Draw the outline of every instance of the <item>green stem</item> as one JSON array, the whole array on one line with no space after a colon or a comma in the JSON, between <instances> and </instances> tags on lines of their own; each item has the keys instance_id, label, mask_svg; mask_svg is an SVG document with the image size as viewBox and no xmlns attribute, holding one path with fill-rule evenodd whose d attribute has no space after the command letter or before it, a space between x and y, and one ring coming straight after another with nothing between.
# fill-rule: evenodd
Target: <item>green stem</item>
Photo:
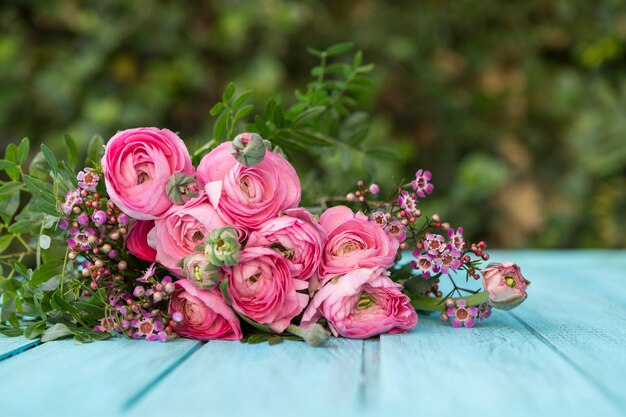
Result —
<instances>
[{"instance_id":1,"label":"green stem","mask_svg":"<svg viewBox=\"0 0 626 417\"><path fill-rule=\"evenodd\" d=\"M442 311L445 307L444 303L446 298L439 298L420 296L413 296L411 299L411 303L416 310L436 312ZM482 291L480 292L469 296L452 298L454 301L465 300L468 306L473 306L485 303L489 300L488 292Z\"/></svg>"}]
</instances>

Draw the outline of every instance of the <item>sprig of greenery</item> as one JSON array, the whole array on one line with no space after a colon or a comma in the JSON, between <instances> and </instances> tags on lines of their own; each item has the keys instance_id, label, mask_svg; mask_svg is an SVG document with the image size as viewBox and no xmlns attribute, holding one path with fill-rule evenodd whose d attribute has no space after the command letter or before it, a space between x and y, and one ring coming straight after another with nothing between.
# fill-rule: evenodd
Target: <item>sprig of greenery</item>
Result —
<instances>
[{"instance_id":1,"label":"sprig of greenery","mask_svg":"<svg viewBox=\"0 0 626 417\"><path fill-rule=\"evenodd\" d=\"M44 341L72 335L78 340L85 341L106 337L108 335L92 331L94 324L102 317L106 301L102 293L92 293L86 297L81 294L83 290L72 265L68 263L67 245L57 228L61 213L59 207L67 192L77 187L75 168L78 161L78 149L73 139L66 135L65 142L68 153L66 160L59 160L47 146L41 144L41 151L36 154L27 168L26 165L30 148L29 140L25 138L17 145L8 145L4 159L0 159L0 170L5 172L8 180L0 180L0 291L2 297L2 306L0 310L0 333L11 336L22 335L28 338L42 337ZM96 166L103 153L103 139L97 135L90 141L85 166Z\"/></svg>"},{"instance_id":2,"label":"sprig of greenery","mask_svg":"<svg viewBox=\"0 0 626 417\"><path fill-rule=\"evenodd\" d=\"M280 96L270 98L262 112L253 112L254 106L246 103L252 95L251 91L243 91L235 98L236 87L232 82L227 86L221 100L211 109L210 114L216 118L213 128L213 141L201 148L197 156L200 157L219 142L232 140L237 131L245 131L257 133L277 146L288 152L318 153L323 152L341 152L342 169L348 170L353 159L353 154L359 154L365 158L365 164L381 159L396 160L398 156L392 150L375 146L368 146L364 144L368 136L370 123L368 114L362 111L357 111L358 100L361 94L371 89L372 81L368 75L374 68L374 64L362 64L363 56L361 50L355 53L349 63L341 60L355 46L351 43L339 43L323 51L309 49L310 53L319 59L319 64L312 68L311 74L314 78L308 85L305 91L296 90L294 94L294 103L290 105L285 104Z\"/></svg>"}]
</instances>

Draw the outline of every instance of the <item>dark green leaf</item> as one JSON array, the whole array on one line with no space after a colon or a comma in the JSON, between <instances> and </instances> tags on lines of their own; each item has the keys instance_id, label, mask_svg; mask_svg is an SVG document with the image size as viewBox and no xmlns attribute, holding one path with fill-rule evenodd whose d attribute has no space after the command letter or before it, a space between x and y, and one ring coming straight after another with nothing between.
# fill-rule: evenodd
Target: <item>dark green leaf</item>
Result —
<instances>
[{"instance_id":1,"label":"dark green leaf","mask_svg":"<svg viewBox=\"0 0 626 417\"><path fill-rule=\"evenodd\" d=\"M226 133L229 116L228 112L223 112L218 117L213 128L213 138L220 143L223 139Z\"/></svg>"},{"instance_id":2,"label":"dark green leaf","mask_svg":"<svg viewBox=\"0 0 626 417\"><path fill-rule=\"evenodd\" d=\"M18 165L18 147L12 143L7 146L5 154L5 159ZM7 168L5 170L8 176L13 180L18 180L20 173L20 168Z\"/></svg>"},{"instance_id":3,"label":"dark green leaf","mask_svg":"<svg viewBox=\"0 0 626 417\"><path fill-rule=\"evenodd\" d=\"M24 219L16 222L12 224L7 230L11 233L27 233L32 232L39 228L39 224L31 219Z\"/></svg>"},{"instance_id":4,"label":"dark green leaf","mask_svg":"<svg viewBox=\"0 0 626 417\"><path fill-rule=\"evenodd\" d=\"M220 101L213 106L209 112L211 116L217 116L224 108L224 103Z\"/></svg>"},{"instance_id":5,"label":"dark green leaf","mask_svg":"<svg viewBox=\"0 0 626 417\"><path fill-rule=\"evenodd\" d=\"M352 42L345 42L343 43L339 43L334 45L330 47L326 50L327 56L332 56L341 54L350 50L355 46Z\"/></svg>"},{"instance_id":6,"label":"dark green leaf","mask_svg":"<svg viewBox=\"0 0 626 417\"><path fill-rule=\"evenodd\" d=\"M267 137L269 136L271 132L267 125L261 116L257 115L256 114L254 121L256 127L259 134L263 137Z\"/></svg>"},{"instance_id":7,"label":"dark green leaf","mask_svg":"<svg viewBox=\"0 0 626 417\"><path fill-rule=\"evenodd\" d=\"M245 103L252 94L252 90L247 90L243 92L233 101L232 107L234 110L238 109L241 105Z\"/></svg>"},{"instance_id":8,"label":"dark green leaf","mask_svg":"<svg viewBox=\"0 0 626 417\"><path fill-rule=\"evenodd\" d=\"M235 123L241 120L247 116L254 107L254 106L250 104L251 105L246 105L236 112L233 123Z\"/></svg>"},{"instance_id":9,"label":"dark green leaf","mask_svg":"<svg viewBox=\"0 0 626 417\"><path fill-rule=\"evenodd\" d=\"M34 323L27 327L26 328L23 333L25 338L30 339L34 339L40 336L45 329L46 327L46 322L44 321L39 321L35 323Z\"/></svg>"},{"instance_id":10,"label":"dark green leaf","mask_svg":"<svg viewBox=\"0 0 626 417\"><path fill-rule=\"evenodd\" d=\"M307 51L312 55L316 57L321 58L323 54L322 52L312 48L307 48Z\"/></svg>"},{"instance_id":11,"label":"dark green leaf","mask_svg":"<svg viewBox=\"0 0 626 417\"><path fill-rule=\"evenodd\" d=\"M364 152L370 156L374 158L387 160L392 161L398 161L401 159L397 152L390 147L371 147Z\"/></svg>"},{"instance_id":12,"label":"dark green leaf","mask_svg":"<svg viewBox=\"0 0 626 417\"><path fill-rule=\"evenodd\" d=\"M78 149L76 144L74 140L71 136L66 134L64 137L65 144L67 148L68 152L68 158L67 163L69 167L73 170L75 169L78 162Z\"/></svg>"},{"instance_id":13,"label":"dark green leaf","mask_svg":"<svg viewBox=\"0 0 626 417\"><path fill-rule=\"evenodd\" d=\"M55 176L58 172L58 163L56 158L53 153L45 144L41 144L41 150L47 162L50 169Z\"/></svg>"},{"instance_id":14,"label":"dark green leaf","mask_svg":"<svg viewBox=\"0 0 626 417\"><path fill-rule=\"evenodd\" d=\"M36 178L32 177L28 175L23 175L23 179L24 183L30 192L33 196L41 199L53 205L56 205L56 201L53 193L53 189L51 185L44 182Z\"/></svg>"},{"instance_id":15,"label":"dark green leaf","mask_svg":"<svg viewBox=\"0 0 626 417\"><path fill-rule=\"evenodd\" d=\"M16 163L9 161L5 159L1 159L3 160L0 160L0 170L12 169L14 170L18 168L18 166Z\"/></svg>"},{"instance_id":16,"label":"dark green leaf","mask_svg":"<svg viewBox=\"0 0 626 417\"><path fill-rule=\"evenodd\" d=\"M75 332L75 330L71 329L66 325L62 323L58 323L45 330L41 338L41 342L47 342L55 340L73 335Z\"/></svg>"},{"instance_id":17,"label":"dark green leaf","mask_svg":"<svg viewBox=\"0 0 626 417\"><path fill-rule=\"evenodd\" d=\"M19 193L15 193L7 198L0 200L0 217L5 224L8 224L17 211L19 207L20 201L20 197Z\"/></svg>"},{"instance_id":18,"label":"dark green leaf","mask_svg":"<svg viewBox=\"0 0 626 417\"><path fill-rule=\"evenodd\" d=\"M229 102L233 95L234 95L236 88L235 84L231 81L227 86L224 93L222 97L222 99L225 104Z\"/></svg>"},{"instance_id":19,"label":"dark green leaf","mask_svg":"<svg viewBox=\"0 0 626 417\"><path fill-rule=\"evenodd\" d=\"M30 175L41 180L45 180L49 178L49 174L48 165L46 160L42 152L38 152L35 156L31 161L28 172Z\"/></svg>"},{"instance_id":20,"label":"dark green leaf","mask_svg":"<svg viewBox=\"0 0 626 417\"><path fill-rule=\"evenodd\" d=\"M5 321L10 320L11 316L13 316L16 311L16 298L5 293L3 294L2 303L0 314L0 321Z\"/></svg>"},{"instance_id":21,"label":"dark green leaf","mask_svg":"<svg viewBox=\"0 0 626 417\"><path fill-rule=\"evenodd\" d=\"M317 132L293 131L294 135L300 143L307 145L314 146L320 146L324 147L333 145L334 141L333 139L327 136L322 133Z\"/></svg>"},{"instance_id":22,"label":"dark green leaf","mask_svg":"<svg viewBox=\"0 0 626 417\"><path fill-rule=\"evenodd\" d=\"M11 195L15 193L17 193L24 188L24 184L20 182L14 181L10 182L8 182L0 186L0 196L4 196Z\"/></svg>"},{"instance_id":23,"label":"dark green leaf","mask_svg":"<svg viewBox=\"0 0 626 417\"><path fill-rule=\"evenodd\" d=\"M293 120L292 125L293 127L297 127L301 125L305 125L311 121L316 118L326 110L326 107L322 106L316 106L308 109L302 112Z\"/></svg>"},{"instance_id":24,"label":"dark green leaf","mask_svg":"<svg viewBox=\"0 0 626 417\"><path fill-rule=\"evenodd\" d=\"M11 244L14 237L13 235L4 235L0 236L0 253L3 253L10 245Z\"/></svg>"},{"instance_id":25,"label":"dark green leaf","mask_svg":"<svg viewBox=\"0 0 626 417\"><path fill-rule=\"evenodd\" d=\"M63 260L52 260L45 263L33 272L29 285L33 288L38 286L49 280L55 276L61 274L64 264Z\"/></svg>"},{"instance_id":26,"label":"dark green leaf","mask_svg":"<svg viewBox=\"0 0 626 417\"><path fill-rule=\"evenodd\" d=\"M104 142L103 138L99 135L93 136L88 145L87 154L85 165L92 167L100 163L101 158L104 154Z\"/></svg>"},{"instance_id":27,"label":"dark green leaf","mask_svg":"<svg viewBox=\"0 0 626 417\"><path fill-rule=\"evenodd\" d=\"M29 138L23 138L19 145L19 146L17 150L17 165L21 165L27 160L30 148Z\"/></svg>"}]
</instances>

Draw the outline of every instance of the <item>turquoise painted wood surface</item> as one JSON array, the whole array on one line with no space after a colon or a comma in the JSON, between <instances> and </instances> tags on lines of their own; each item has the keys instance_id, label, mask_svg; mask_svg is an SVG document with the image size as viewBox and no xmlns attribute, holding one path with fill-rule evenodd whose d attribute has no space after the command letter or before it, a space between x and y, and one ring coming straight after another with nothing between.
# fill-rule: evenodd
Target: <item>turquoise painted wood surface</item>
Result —
<instances>
[{"instance_id":1,"label":"turquoise painted wood surface","mask_svg":"<svg viewBox=\"0 0 626 417\"><path fill-rule=\"evenodd\" d=\"M57 416L61 417L86 416L283 416L448 416L452 415L511 416L625 416L626 410L626 251L494 251L493 260L516 260L532 283L529 300L512 312L496 311L487 322L472 329L454 329L440 322L437 315L421 315L418 327L411 333L361 341L338 339L325 348L313 349L300 342L287 342L274 346L219 342L200 343L183 339L164 344L118 339L82 345L70 340L41 344L21 338L0 338L0 417Z\"/></svg>"}]
</instances>

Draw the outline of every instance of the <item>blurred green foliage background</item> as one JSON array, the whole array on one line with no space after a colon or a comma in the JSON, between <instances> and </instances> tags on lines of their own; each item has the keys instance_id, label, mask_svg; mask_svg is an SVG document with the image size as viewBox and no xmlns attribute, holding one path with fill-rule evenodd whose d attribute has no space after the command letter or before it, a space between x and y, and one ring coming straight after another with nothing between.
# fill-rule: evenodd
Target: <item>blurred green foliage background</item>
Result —
<instances>
[{"instance_id":1,"label":"blurred green foliage background","mask_svg":"<svg viewBox=\"0 0 626 417\"><path fill-rule=\"evenodd\" d=\"M0 3L0 138L3 148L25 136L61 151L65 132L84 144L96 133L108 138L118 130L139 126L160 126L176 131L189 143L201 144L211 138L213 119L208 112L230 80L255 91L253 102L260 106L277 92L287 101L311 79L310 68L318 62L305 48L324 48L336 42L353 41L364 53L365 61L375 63L373 92L362 96L358 106L374 114L367 142L396 148L402 156L401 163L384 163L374 172L366 172L355 158L348 174L340 173L339 158L328 156L317 162L297 157L299 166L321 166L334 181L316 185L330 193L346 194L360 177L390 187L401 178L410 178L419 166L433 171L436 191L421 208L439 213L454 225L463 225L470 240L487 239L493 247L626 247L626 4L623 0L449 1L288 1L284 0L179 2L110 0L105 2L8 0Z\"/></svg>"}]
</instances>

